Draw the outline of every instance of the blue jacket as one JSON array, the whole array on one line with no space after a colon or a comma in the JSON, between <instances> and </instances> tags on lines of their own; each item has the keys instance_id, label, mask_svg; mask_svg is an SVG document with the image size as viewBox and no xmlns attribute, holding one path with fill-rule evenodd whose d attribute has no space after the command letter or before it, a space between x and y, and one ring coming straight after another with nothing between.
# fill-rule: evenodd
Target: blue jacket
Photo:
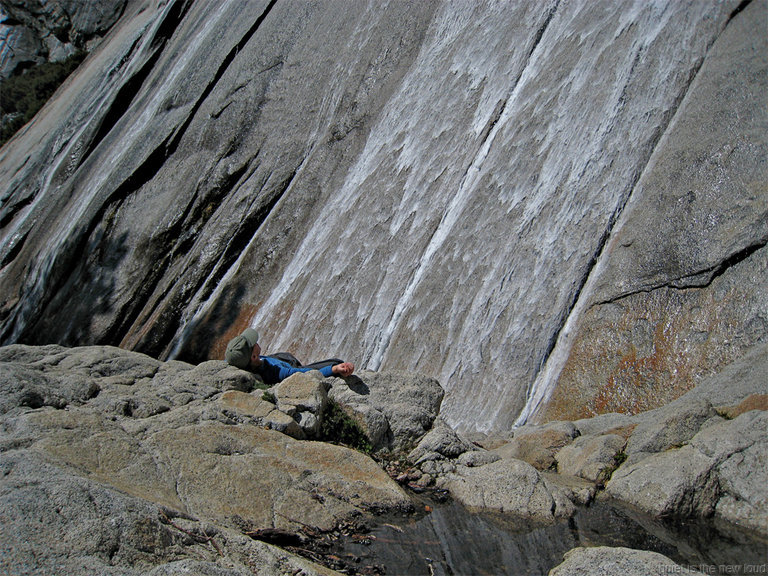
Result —
<instances>
[{"instance_id":1,"label":"blue jacket","mask_svg":"<svg viewBox=\"0 0 768 576\"><path fill-rule=\"evenodd\" d=\"M295 373L306 372L313 370L318 370L326 377L333 376L332 365L328 365L318 368L309 366L305 367L294 367L282 360L273 357L259 356L263 363L254 371L261 376L265 383L270 384L275 384Z\"/></svg>"}]
</instances>

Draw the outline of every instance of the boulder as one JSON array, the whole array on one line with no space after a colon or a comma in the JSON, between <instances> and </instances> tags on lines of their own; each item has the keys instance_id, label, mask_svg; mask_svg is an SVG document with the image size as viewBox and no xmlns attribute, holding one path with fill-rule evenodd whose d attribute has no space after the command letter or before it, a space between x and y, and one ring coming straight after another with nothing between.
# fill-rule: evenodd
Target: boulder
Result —
<instances>
[{"instance_id":1,"label":"boulder","mask_svg":"<svg viewBox=\"0 0 768 576\"><path fill-rule=\"evenodd\" d=\"M549 576L580 576L587 574L594 576L667 576L671 574L688 574L692 575L700 573L679 565L672 560L659 553L619 547L601 547L575 548L565 554L564 561L549 572Z\"/></svg>"},{"instance_id":2,"label":"boulder","mask_svg":"<svg viewBox=\"0 0 768 576\"><path fill-rule=\"evenodd\" d=\"M565 494L573 503L583 506L588 506L595 498L598 491L598 487L595 482L583 479L576 476L560 474L552 472L540 472L549 486L555 486Z\"/></svg>"},{"instance_id":3,"label":"boulder","mask_svg":"<svg viewBox=\"0 0 768 576\"><path fill-rule=\"evenodd\" d=\"M553 484L547 483L534 467L523 461L507 458L478 467L457 466L454 473L445 474L437 480L437 487L449 490L454 498L470 509L484 509L507 513L535 521L549 523L562 518L569 517L575 512L575 508L564 492Z\"/></svg>"},{"instance_id":4,"label":"boulder","mask_svg":"<svg viewBox=\"0 0 768 576\"><path fill-rule=\"evenodd\" d=\"M489 451L483 450L472 450L460 454L457 460L458 464L468 467L473 467L480 466L494 462L501 458L499 455Z\"/></svg>"},{"instance_id":5,"label":"boulder","mask_svg":"<svg viewBox=\"0 0 768 576\"><path fill-rule=\"evenodd\" d=\"M347 415L356 423L369 440L373 449L378 450L384 449L392 443L393 436L386 416L379 410L371 404L367 388L360 381L354 380L351 385L340 379L333 379L333 385L329 391L329 399L337 404L342 410Z\"/></svg>"},{"instance_id":6,"label":"boulder","mask_svg":"<svg viewBox=\"0 0 768 576\"><path fill-rule=\"evenodd\" d=\"M359 424L369 437L375 450L389 450L394 452L409 451L430 430L438 415L444 392L437 380L417 373L397 371L381 372L362 371L347 379L332 378L328 396Z\"/></svg>"},{"instance_id":7,"label":"boulder","mask_svg":"<svg viewBox=\"0 0 768 576\"><path fill-rule=\"evenodd\" d=\"M613 434L594 436L582 436L577 438L570 444L565 446L556 453L555 458L557 462L557 471L562 474L575 476L598 483L606 480L617 464L616 456L626 446L626 440L621 436Z\"/></svg>"},{"instance_id":8,"label":"boulder","mask_svg":"<svg viewBox=\"0 0 768 576\"><path fill-rule=\"evenodd\" d=\"M688 444L624 464L613 475L606 488L607 494L613 498L627 502L655 516L668 516L715 515L727 521L764 535L768 533L768 477L765 464L768 460L768 441L764 432L768 427L768 413L764 411L749 411L732 420L721 420L703 429Z\"/></svg>"},{"instance_id":9,"label":"boulder","mask_svg":"<svg viewBox=\"0 0 768 576\"><path fill-rule=\"evenodd\" d=\"M691 446L717 461L717 476L719 480L719 497L715 509L715 515L730 522L761 534L768 534L768 459L768 438L765 433L768 428L768 412L761 410L755 410L743 414L731 421L725 421L712 426L701 432L692 440Z\"/></svg>"},{"instance_id":10,"label":"boulder","mask_svg":"<svg viewBox=\"0 0 768 576\"><path fill-rule=\"evenodd\" d=\"M321 424L324 412L328 403L328 397L327 392L328 384L323 381L323 377L318 370L305 373L296 373L273 387L271 391L276 400L277 409L294 418L297 422L306 436L312 438L318 437L321 431Z\"/></svg>"},{"instance_id":11,"label":"boulder","mask_svg":"<svg viewBox=\"0 0 768 576\"><path fill-rule=\"evenodd\" d=\"M261 574L324 573L324 569L248 538L246 531L267 528L296 531L308 526L327 531L370 510L411 510L411 499L370 457L342 446L298 440L276 430L278 418L283 418L288 432L302 433L298 422L261 397L264 391L244 392L254 381L220 361L195 367L181 362L162 363L140 354L109 347L74 348L13 346L0 349L0 506L4 535L0 565L2 573L30 574L33 566L44 573L71 574L176 574L188 569L215 574L245 574L255 566ZM298 392L291 394L286 387L284 398L293 398L291 406L303 406Z\"/></svg>"},{"instance_id":12,"label":"boulder","mask_svg":"<svg viewBox=\"0 0 768 576\"><path fill-rule=\"evenodd\" d=\"M450 459L456 458L468 452L480 451L477 447L463 439L441 419L438 419L432 428L421 440L418 444L408 455L408 459L417 464L421 458L434 454Z\"/></svg>"},{"instance_id":13,"label":"boulder","mask_svg":"<svg viewBox=\"0 0 768 576\"><path fill-rule=\"evenodd\" d=\"M226 391L219 399L223 415L230 421L237 423L247 422L283 433L297 439L306 439L306 434L299 421L294 417L278 409L273 403L258 396L237 391Z\"/></svg>"},{"instance_id":14,"label":"boulder","mask_svg":"<svg viewBox=\"0 0 768 576\"><path fill-rule=\"evenodd\" d=\"M715 460L706 456L691 446L687 445L680 448L654 454L634 463L627 462L615 471L606 486L607 495L621 501L626 502L656 517L684 517L696 515L707 516L713 514L717 495L717 481L712 472Z\"/></svg>"},{"instance_id":15,"label":"boulder","mask_svg":"<svg viewBox=\"0 0 768 576\"><path fill-rule=\"evenodd\" d=\"M253 566L258 566L259 574L274 576L300 572L312 576L331 573L327 569L268 544L251 539L239 529L221 525L125 492L71 468L51 464L42 454L29 450L0 453L0 506L4 536L0 542L0 573L17 575L34 574L120 576L202 574L229 576L253 575Z\"/></svg>"},{"instance_id":16,"label":"boulder","mask_svg":"<svg viewBox=\"0 0 768 576\"><path fill-rule=\"evenodd\" d=\"M673 447L680 447L694 436L709 419L720 419L712 405L705 399L686 399L686 401L675 402L661 408L644 413L640 419L627 444L626 451L631 458L642 458L643 454L661 452Z\"/></svg>"},{"instance_id":17,"label":"boulder","mask_svg":"<svg viewBox=\"0 0 768 576\"><path fill-rule=\"evenodd\" d=\"M80 404L97 395L100 390L94 381L69 379L63 382L50 377L38 370L32 369L19 363L0 363L0 379L4 384L0 390L0 414L4 414L18 408L38 408L46 406L62 409L71 404Z\"/></svg>"},{"instance_id":18,"label":"boulder","mask_svg":"<svg viewBox=\"0 0 768 576\"><path fill-rule=\"evenodd\" d=\"M431 481L436 477L455 472L458 466L467 467L484 466L500 459L499 455L481 448L461 437L441 419L438 418L432 428L408 455L407 459Z\"/></svg>"},{"instance_id":19,"label":"boulder","mask_svg":"<svg viewBox=\"0 0 768 576\"><path fill-rule=\"evenodd\" d=\"M570 443L580 434L572 422L562 421L556 421L541 425L524 426L516 430L513 438L509 443L493 450L497 454L504 458L513 458L522 460L532 465L539 471L552 469L556 466L555 455L562 447Z\"/></svg>"},{"instance_id":20,"label":"boulder","mask_svg":"<svg viewBox=\"0 0 768 576\"><path fill-rule=\"evenodd\" d=\"M617 434L622 436L628 438L636 426L637 420L633 415L622 413L605 413L590 418L575 420L573 424L582 436L605 434Z\"/></svg>"}]
</instances>

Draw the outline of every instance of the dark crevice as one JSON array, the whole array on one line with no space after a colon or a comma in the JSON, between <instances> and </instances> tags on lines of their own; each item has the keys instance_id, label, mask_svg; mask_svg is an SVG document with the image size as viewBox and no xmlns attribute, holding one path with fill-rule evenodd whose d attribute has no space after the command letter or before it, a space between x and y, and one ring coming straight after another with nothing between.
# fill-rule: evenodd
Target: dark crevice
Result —
<instances>
[{"instance_id":1,"label":"dark crevice","mask_svg":"<svg viewBox=\"0 0 768 576\"><path fill-rule=\"evenodd\" d=\"M535 51L539 44L545 32L552 20L559 7L560 0L557 0L554 5L549 11L544 22L541 27L537 30L532 47L528 54L529 60Z\"/></svg>"},{"instance_id":2,"label":"dark crevice","mask_svg":"<svg viewBox=\"0 0 768 576\"><path fill-rule=\"evenodd\" d=\"M139 70L134 74L120 87L106 112L101 119L97 130L79 161L80 166L87 159L128 110L145 81L154 67L162 51L157 49L149 58Z\"/></svg>"},{"instance_id":3,"label":"dark crevice","mask_svg":"<svg viewBox=\"0 0 768 576\"><path fill-rule=\"evenodd\" d=\"M163 232L163 237L169 239L169 243L176 242L171 251L173 259L180 254L185 255L192 247L196 241L198 233L207 223L214 214L224 198L232 192L258 155L256 155L225 178L221 182L199 198L197 191L193 196L182 214L173 226Z\"/></svg>"},{"instance_id":4,"label":"dark crevice","mask_svg":"<svg viewBox=\"0 0 768 576\"><path fill-rule=\"evenodd\" d=\"M187 283L181 291L177 291L178 286L173 284L167 286L165 291L155 298L151 308L148 304L154 293L155 287L179 255L185 257L197 240L197 234L214 213L209 207L218 206L221 199L230 193L248 170L249 162L245 164L231 175L207 197L201 202L190 202L184 214L173 227L163 233L163 237L154 241L168 244L168 250L164 251L165 255L141 283L145 288L137 293L123 311L115 316L119 320L108 331L105 343L121 340L133 324L141 317L152 318L160 307L175 312L159 316L148 337L144 337L139 341L140 350L153 356L160 353L167 340L175 334L180 323L179 312L192 294L198 291L201 285L207 281L216 263L209 263L204 270L195 273L193 282Z\"/></svg>"},{"instance_id":5,"label":"dark crevice","mask_svg":"<svg viewBox=\"0 0 768 576\"><path fill-rule=\"evenodd\" d=\"M233 235L224 252L216 263L209 264L208 269L194 276L195 282L185 286L184 291L173 293L173 286L160 298L156 301L155 309L161 306L177 312L173 314L165 314L151 326L148 333L135 349L155 357L165 357L169 352L168 348L181 326L181 311L189 301L190 295L196 294L201 301L208 299L229 269L247 247L258 230L288 189L298 172L298 167L272 191L269 201L254 211L249 211ZM184 329L185 334L193 330L193 324L189 324ZM146 313L147 317L153 316L156 310L148 312L142 308L142 313ZM182 337L182 342L187 338Z\"/></svg>"},{"instance_id":6,"label":"dark crevice","mask_svg":"<svg viewBox=\"0 0 768 576\"><path fill-rule=\"evenodd\" d=\"M508 99L499 100L489 120L481 134L480 139L480 144L479 149L481 149L500 119L503 112L507 105Z\"/></svg>"},{"instance_id":7,"label":"dark crevice","mask_svg":"<svg viewBox=\"0 0 768 576\"><path fill-rule=\"evenodd\" d=\"M752 0L743 0L731 13L726 23L726 25L730 23L733 18L737 16L741 12L745 9L751 4Z\"/></svg>"},{"instance_id":8,"label":"dark crevice","mask_svg":"<svg viewBox=\"0 0 768 576\"><path fill-rule=\"evenodd\" d=\"M149 181L158 173L169 157L173 155L187 130L193 121L199 109L214 89L239 52L256 32L275 4L277 0L272 0L265 10L259 17L254 24L230 51L222 62L213 78L207 85L188 114L183 124L163 141L149 156L128 179L121 184L111 195L112 199L120 199L126 197Z\"/></svg>"},{"instance_id":9,"label":"dark crevice","mask_svg":"<svg viewBox=\"0 0 768 576\"><path fill-rule=\"evenodd\" d=\"M154 36L150 42L150 50L151 54L147 60L120 88L115 95L108 109L100 121L98 128L89 145L78 163L81 164L85 161L124 115L133 103L141 88L157 62L166 44L180 24L189 9L190 2L174 2L172 7L167 11L163 20L156 30ZM128 53L132 53L138 41L131 48Z\"/></svg>"},{"instance_id":10,"label":"dark crevice","mask_svg":"<svg viewBox=\"0 0 768 576\"><path fill-rule=\"evenodd\" d=\"M729 269L747 259L753 254L768 244L768 238L762 238L757 242L742 249L736 252L716 265L704 271L683 277L670 283L671 287L680 289L691 288L704 288L710 286L713 281L722 275Z\"/></svg>"},{"instance_id":11,"label":"dark crevice","mask_svg":"<svg viewBox=\"0 0 768 576\"><path fill-rule=\"evenodd\" d=\"M746 260L756 252L768 245L768 237L765 237L734 253L715 265L703 270L675 279L658 283L638 289L622 293L614 297L593 303L591 307L614 303L639 294L650 293L660 289L670 288L678 290L701 289L709 287L715 279L725 274L728 270Z\"/></svg>"},{"instance_id":12,"label":"dark crevice","mask_svg":"<svg viewBox=\"0 0 768 576\"><path fill-rule=\"evenodd\" d=\"M546 16L545 20L536 32L529 52L526 61L520 70L520 72L514 80L508 96L504 99L498 101L493 111L489 120L481 133L478 150L481 150L503 114L511 97L514 93L525 70L527 68L536 49L540 43L559 6L560 0L558 0L550 9ZM464 176L463 180L469 171L469 168Z\"/></svg>"},{"instance_id":13,"label":"dark crevice","mask_svg":"<svg viewBox=\"0 0 768 576\"><path fill-rule=\"evenodd\" d=\"M532 381L533 382L545 365L556 346L562 332L581 297L583 291L589 277L596 266L610 237L613 228L624 208L628 200L628 196L620 207L615 210L609 222L599 240L596 248L590 260L586 266L585 272L582 276L573 295L569 304L559 318L556 330L552 333L548 341L537 372Z\"/></svg>"},{"instance_id":14,"label":"dark crevice","mask_svg":"<svg viewBox=\"0 0 768 576\"><path fill-rule=\"evenodd\" d=\"M192 4L192 0L177 0L166 13L161 23L155 28L155 32L150 44L150 49L162 48L173 35L179 26Z\"/></svg>"},{"instance_id":15,"label":"dark crevice","mask_svg":"<svg viewBox=\"0 0 768 576\"><path fill-rule=\"evenodd\" d=\"M534 53L556 13L559 6L560 0L557 0L547 13L545 20L536 32L528 56L519 73L512 83L511 88L507 97L498 101L487 123L480 135L477 150L480 151L483 147L501 118L506 108L508 103L515 91L524 72L529 65L532 57ZM460 181L463 185L473 167L477 165L475 160L469 164ZM432 231L432 237L439 226ZM477 158L477 152L474 157Z\"/></svg>"},{"instance_id":16,"label":"dark crevice","mask_svg":"<svg viewBox=\"0 0 768 576\"><path fill-rule=\"evenodd\" d=\"M52 273L49 278L50 282L45 290L47 295L54 295L64 288L70 280L70 271L77 267L72 264L88 252L89 239L112 206L118 205L152 179L161 169L167 160L176 150L186 131L194 119L199 109L216 86L238 53L256 32L278 0L272 0L253 25L224 58L212 80L207 85L190 111L185 121L178 129L167 136L123 182L116 187L87 225L83 226L80 232L73 235L70 240L71 250L62 250L55 258L54 268L58 270L58 274ZM120 324L124 327L131 325L139 315L150 292L148 289L142 291L144 295L141 302L132 302L130 315L122 316ZM173 20L168 17L161 27L167 38L172 31L170 24ZM121 340L121 334L110 329L110 340L116 342ZM49 301L44 301L39 304L43 308L49 305ZM28 326L23 329L24 334L34 327ZM178 6L186 6L185 2Z\"/></svg>"},{"instance_id":17,"label":"dark crevice","mask_svg":"<svg viewBox=\"0 0 768 576\"><path fill-rule=\"evenodd\" d=\"M250 211L238 228L221 257L216 270L206 281L209 287L203 297L206 298L242 252L250 243L253 237L266 219L281 199L290 186L299 170L301 164L276 187L270 200L254 211Z\"/></svg>"},{"instance_id":18,"label":"dark crevice","mask_svg":"<svg viewBox=\"0 0 768 576\"><path fill-rule=\"evenodd\" d=\"M18 201L9 205L4 206L2 211L0 211L0 228L4 228L12 221L16 214L29 205L34 201L34 195L31 194L24 196Z\"/></svg>"}]
</instances>

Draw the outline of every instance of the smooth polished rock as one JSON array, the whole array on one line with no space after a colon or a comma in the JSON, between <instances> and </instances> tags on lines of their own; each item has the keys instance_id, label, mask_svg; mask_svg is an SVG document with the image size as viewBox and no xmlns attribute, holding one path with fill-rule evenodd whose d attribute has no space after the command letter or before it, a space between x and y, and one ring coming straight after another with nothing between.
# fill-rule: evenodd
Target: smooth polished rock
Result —
<instances>
[{"instance_id":1,"label":"smooth polished rock","mask_svg":"<svg viewBox=\"0 0 768 576\"><path fill-rule=\"evenodd\" d=\"M659 553L620 547L601 547L592 547L576 548L566 553L563 563L550 570L549 576L579 576L585 574L596 576L665 576L671 574L696 575L700 572L679 565L667 557Z\"/></svg>"},{"instance_id":2,"label":"smooth polished rock","mask_svg":"<svg viewBox=\"0 0 768 576\"><path fill-rule=\"evenodd\" d=\"M119 21L43 110L0 152L0 294L0 343L106 343L196 363L222 357L227 340L251 323L259 324L266 347L321 359L331 350L362 368L421 371L445 386L444 418L457 429L505 433L517 421L572 311L592 293L584 286L606 241L628 236L613 229L632 205L650 205L634 214L676 214L674 225L637 218L637 259L629 258L631 290L657 274L643 263L673 263L674 283L686 287L712 278L713 287L698 298L625 301L640 362L632 364L629 343L619 342L619 355L602 355L616 335L600 324L594 349L573 348L583 367L596 366L598 387L618 357L630 377L637 368L647 383L677 373L681 390L707 361L720 367L767 331L759 316L764 296L745 280L764 276L759 251L763 218L762 171L764 106L762 0L741 8L740 0L619 4L587 2L492 3L420 2L251 2L236 4L199 0L191 2L128 2ZM689 367L662 345L678 341L656 329L673 303L698 318L695 327L673 325L697 358ZM661 382L650 394L631 396L657 403L671 399ZM624 396L615 385L599 403L607 411ZM593 406L591 398L566 393L574 407ZM647 325L638 316L641 310L654 312ZM708 327L717 318L730 318L714 331ZM732 277L737 261L747 270Z\"/></svg>"},{"instance_id":3,"label":"smooth polished rock","mask_svg":"<svg viewBox=\"0 0 768 576\"><path fill-rule=\"evenodd\" d=\"M492 510L503 512L539 522L553 522L557 519L566 518L575 513L575 507L563 490L554 484L547 483L535 468L522 460L502 459L479 467L456 466L455 472L443 475L436 483L440 487L449 490L453 497L469 508Z\"/></svg>"}]
</instances>

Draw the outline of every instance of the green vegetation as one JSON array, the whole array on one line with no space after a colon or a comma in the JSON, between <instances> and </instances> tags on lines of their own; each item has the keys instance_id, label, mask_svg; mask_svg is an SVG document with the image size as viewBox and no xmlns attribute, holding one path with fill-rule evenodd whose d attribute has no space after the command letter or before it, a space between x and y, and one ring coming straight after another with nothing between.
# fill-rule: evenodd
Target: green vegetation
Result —
<instances>
[{"instance_id":1,"label":"green vegetation","mask_svg":"<svg viewBox=\"0 0 768 576\"><path fill-rule=\"evenodd\" d=\"M718 415L726 420L732 420L733 416L728 409L725 409L715 408L715 411Z\"/></svg>"},{"instance_id":2,"label":"green vegetation","mask_svg":"<svg viewBox=\"0 0 768 576\"><path fill-rule=\"evenodd\" d=\"M609 481L613 473L627 460L628 456L623 450L614 455L612 465L603 470L598 479L597 484L598 488L600 489L604 488L606 483Z\"/></svg>"},{"instance_id":3,"label":"green vegetation","mask_svg":"<svg viewBox=\"0 0 768 576\"><path fill-rule=\"evenodd\" d=\"M85 57L86 52L79 52L60 62L46 62L28 69L21 73L16 73L0 83L0 110L3 116L10 116L8 121L4 123L0 132L0 147L4 144L24 125L33 117L64 81L77 67Z\"/></svg>"},{"instance_id":4,"label":"green vegetation","mask_svg":"<svg viewBox=\"0 0 768 576\"><path fill-rule=\"evenodd\" d=\"M344 412L342 408L335 402L330 401L325 411L321 431L321 439L349 446L367 454L372 453L372 446L369 439L361 429L357 422Z\"/></svg>"}]
</instances>

